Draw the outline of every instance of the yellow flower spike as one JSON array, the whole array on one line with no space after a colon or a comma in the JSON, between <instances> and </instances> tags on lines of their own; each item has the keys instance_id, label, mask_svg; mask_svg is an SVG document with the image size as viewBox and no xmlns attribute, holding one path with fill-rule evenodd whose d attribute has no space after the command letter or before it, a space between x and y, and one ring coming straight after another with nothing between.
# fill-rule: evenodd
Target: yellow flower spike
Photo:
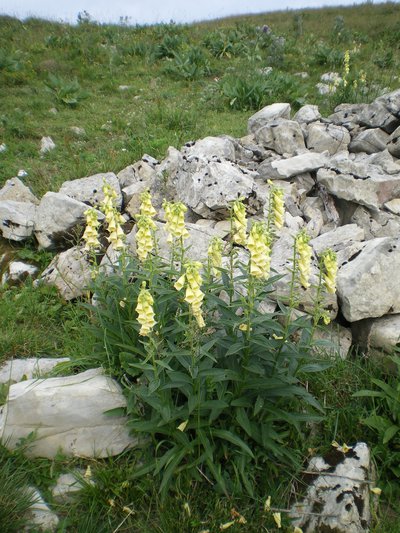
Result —
<instances>
[{"instance_id":1,"label":"yellow flower spike","mask_svg":"<svg viewBox=\"0 0 400 533\"><path fill-rule=\"evenodd\" d=\"M208 249L208 256L210 264L212 268L213 275L216 277L221 277L221 271L218 269L222 268L222 257L223 243L222 239L218 237L214 237L210 242Z\"/></svg>"},{"instance_id":2,"label":"yellow flower spike","mask_svg":"<svg viewBox=\"0 0 400 533\"><path fill-rule=\"evenodd\" d=\"M247 228L246 209L241 199L237 199L232 204L232 232L233 230L232 238L235 243L245 246L247 238Z\"/></svg>"},{"instance_id":3,"label":"yellow flower spike","mask_svg":"<svg viewBox=\"0 0 400 533\"><path fill-rule=\"evenodd\" d=\"M101 247L98 237L98 228L100 224L97 218L97 213L95 208L88 208L84 213L86 217L86 227L82 238L85 243L84 249L87 251L94 251Z\"/></svg>"},{"instance_id":4,"label":"yellow flower spike","mask_svg":"<svg viewBox=\"0 0 400 533\"><path fill-rule=\"evenodd\" d=\"M311 269L311 261L312 251L311 246L307 243L309 243L310 238L305 231L301 231L296 237L296 245L298 257L298 265L300 276L300 282L302 286L306 289L310 287L309 281Z\"/></svg>"},{"instance_id":5,"label":"yellow flower spike","mask_svg":"<svg viewBox=\"0 0 400 533\"><path fill-rule=\"evenodd\" d=\"M233 521L228 522L220 525L219 529L221 530L219 531L224 531L228 529L234 525L235 523L234 519Z\"/></svg>"},{"instance_id":6,"label":"yellow flower spike","mask_svg":"<svg viewBox=\"0 0 400 533\"><path fill-rule=\"evenodd\" d=\"M247 324L243 323L239 325L239 330L245 332L249 330L249 328ZM252 331L252 328L250 328L250 331Z\"/></svg>"},{"instance_id":7,"label":"yellow flower spike","mask_svg":"<svg viewBox=\"0 0 400 533\"><path fill-rule=\"evenodd\" d=\"M266 279L269 277L270 269L270 256L271 252L270 245L270 239L266 223L262 222L255 222L252 227L247 242L247 247L250 252L251 261L250 262L250 275L251 275L257 278Z\"/></svg>"},{"instance_id":8,"label":"yellow flower spike","mask_svg":"<svg viewBox=\"0 0 400 533\"><path fill-rule=\"evenodd\" d=\"M382 492L382 491L383 490L378 487L373 487L369 490L374 494L380 496Z\"/></svg>"},{"instance_id":9,"label":"yellow flower spike","mask_svg":"<svg viewBox=\"0 0 400 533\"><path fill-rule=\"evenodd\" d=\"M349 74L350 70L350 51L348 50L346 50L344 56L344 63L343 61L344 67L344 71L346 77Z\"/></svg>"},{"instance_id":10,"label":"yellow flower spike","mask_svg":"<svg viewBox=\"0 0 400 533\"><path fill-rule=\"evenodd\" d=\"M154 312L153 307L154 301L152 296L150 292L146 287L146 283L144 281L138 296L136 311L138 315L137 319L141 327L138 335L144 336L148 336L156 323L154 319Z\"/></svg>"},{"instance_id":11,"label":"yellow flower spike","mask_svg":"<svg viewBox=\"0 0 400 533\"><path fill-rule=\"evenodd\" d=\"M136 235L137 254L141 262L147 259L149 253L153 251L155 244L154 239L153 232L156 228L156 225L148 215L137 215L137 222L138 230Z\"/></svg>"},{"instance_id":12,"label":"yellow flower spike","mask_svg":"<svg viewBox=\"0 0 400 533\"><path fill-rule=\"evenodd\" d=\"M322 262L324 270L323 275L326 289L328 293L334 294L336 291L336 280L338 268L337 262L337 258L336 253L329 249L322 254Z\"/></svg>"},{"instance_id":13,"label":"yellow flower spike","mask_svg":"<svg viewBox=\"0 0 400 533\"><path fill-rule=\"evenodd\" d=\"M284 221L284 215L285 211L284 204L284 193L283 189L273 186L271 192L271 206L273 217L273 222L277 229L282 228Z\"/></svg>"},{"instance_id":14,"label":"yellow flower spike","mask_svg":"<svg viewBox=\"0 0 400 533\"><path fill-rule=\"evenodd\" d=\"M281 522L281 513L279 512L276 512L272 513L273 518L276 524L278 529L280 529L282 527Z\"/></svg>"},{"instance_id":15,"label":"yellow flower spike","mask_svg":"<svg viewBox=\"0 0 400 533\"><path fill-rule=\"evenodd\" d=\"M165 211L166 225L169 234L168 243L172 242L173 238L180 238L185 239L189 237L189 234L186 228L184 220L184 215L187 211L187 207L181 202L172 203L165 200L162 205Z\"/></svg>"},{"instance_id":16,"label":"yellow flower spike","mask_svg":"<svg viewBox=\"0 0 400 533\"><path fill-rule=\"evenodd\" d=\"M204 294L201 290L202 278L200 274L200 270L202 266L201 262L192 261L185 265L186 272L175 282L174 287L179 291L186 285L185 300L190 306L192 312L200 328L204 327L205 325L201 310L202 302L204 298Z\"/></svg>"},{"instance_id":17,"label":"yellow flower spike","mask_svg":"<svg viewBox=\"0 0 400 533\"><path fill-rule=\"evenodd\" d=\"M270 497L269 495L264 504L264 512L270 512L271 508L271 495Z\"/></svg>"},{"instance_id":18,"label":"yellow flower spike","mask_svg":"<svg viewBox=\"0 0 400 533\"><path fill-rule=\"evenodd\" d=\"M156 211L153 206L151 200L151 195L149 191L146 191L140 194L141 205L140 208L140 214L143 215L150 217L154 217L156 215Z\"/></svg>"}]
</instances>

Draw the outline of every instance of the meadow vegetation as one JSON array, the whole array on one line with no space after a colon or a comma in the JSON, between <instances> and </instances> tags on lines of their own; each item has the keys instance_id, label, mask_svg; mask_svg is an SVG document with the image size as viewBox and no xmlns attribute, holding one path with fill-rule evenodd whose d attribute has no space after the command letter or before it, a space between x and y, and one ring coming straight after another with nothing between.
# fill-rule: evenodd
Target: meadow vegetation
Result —
<instances>
[{"instance_id":1,"label":"meadow vegetation","mask_svg":"<svg viewBox=\"0 0 400 533\"><path fill-rule=\"evenodd\" d=\"M263 283L239 262L239 282L246 284L250 299L244 299L234 286L233 269L218 267L220 278L210 265L204 284L204 317L220 317L213 331L202 332L199 309L185 303L183 286L194 272L173 287L184 270L173 270L174 262L127 262L122 255L118 276L103 279L97 275L95 290L104 305L93 309L85 302L64 303L53 289L26 283L19 287L0 287L0 360L40 355L72 357L71 372L100 363L126 386L131 427L152 437L156 456L145 449L102 460L67 459L61 455L54 460L25 460L22 449L12 453L0 447L0 479L13 479L13 484L0 487L0 531L21 531L20 517L30 497L15 498L12 489L28 482L38 487L61 518L60 532L132 532L219 531L225 524L232 531L275 531L276 524L264 504L270 494L273 508L286 510L303 489L302 471L309 457L329 451L332 441L351 444L364 439L371 447L382 495L375 517L374 532L396 532L400 527L396 503L400 495L399 422L399 375L388 375L378 360L353 352L346 361L333 357L316 361L312 353L312 331L323 319L317 308L314 322L292 321L291 309L296 301L283 302L275 317L258 313L257 304L267 294L270 281ZM49 190L57 191L63 181L103 172L117 172L146 153L162 160L169 145L179 148L185 142L210 135L228 134L237 137L245 135L248 116L266 104L289 101L294 111L305 103L318 104L323 115L329 114L338 103L366 102L399 85L400 47L400 5L392 3L374 5L368 2L360 6L251 15L189 25L165 24L155 26L101 25L82 14L76 26L33 19L22 21L0 16L0 142L7 146L0 154L0 187L22 169L28 173L24 180L39 197ZM59 473L89 465L94 485L83 479L84 489L75 504L53 504L50 491ZM137 320L137 299L146 286L153 290L158 336L141 335ZM52 254L36 251L33 242L19 248L0 241L0 250L45 266ZM324 97L315 88L323 72L338 71L346 82ZM42 136L51 136L57 148L42 156L38 152ZM301 273L301 265L293 262L294 281ZM283 530L292 530L282 510ZM182 240L177 239L174 246L182 254ZM145 378L139 388L132 386L140 376ZM220 299L221 287L231 299ZM234 257L234 246L226 255Z\"/></svg>"}]
</instances>

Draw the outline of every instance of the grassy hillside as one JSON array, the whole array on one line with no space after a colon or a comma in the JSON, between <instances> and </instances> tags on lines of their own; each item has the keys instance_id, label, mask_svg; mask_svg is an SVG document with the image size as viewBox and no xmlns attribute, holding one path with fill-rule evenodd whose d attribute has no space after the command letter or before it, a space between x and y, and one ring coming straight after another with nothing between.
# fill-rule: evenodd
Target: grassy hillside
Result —
<instances>
[{"instance_id":1,"label":"grassy hillside","mask_svg":"<svg viewBox=\"0 0 400 533\"><path fill-rule=\"evenodd\" d=\"M340 101L369 100L385 89L399 86L400 4L390 3L376 5L367 4L349 8L277 12L263 15L231 18L194 25L162 25L143 27L110 26L87 23L72 26L33 19L23 22L7 17L0 17L0 140L7 145L7 151L0 155L0 185L23 168L28 172L26 182L38 194L57 189L64 180L77 178L103 171L117 171L148 153L158 158L163 158L168 145L180 146L183 142L209 135L227 134L241 136L246 133L247 116L264 105L278 101L290 101L294 109L305 103L318 103L326 114ZM359 84L328 98L318 95L315 85L323 72L342 69L345 50L350 50L350 76ZM39 141L42 136L51 136L58 148L44 157L39 157ZM75 134L70 127L84 128L85 135ZM362 72L366 72L366 84L359 83ZM309 78L296 77L298 72L308 72ZM261 30L267 24L273 33L267 34ZM264 74L266 67L273 67L270 74Z\"/></svg>"},{"instance_id":2,"label":"grassy hillside","mask_svg":"<svg viewBox=\"0 0 400 533\"><path fill-rule=\"evenodd\" d=\"M28 174L22 179L39 196L50 190L57 190L63 181L106 171L118 172L147 153L162 160L169 145L179 148L184 142L210 135L228 134L236 137L245 136L248 117L263 106L278 101L290 102L294 111L305 103L318 104L322 113L328 115L339 102L371 101L382 92L400 87L400 3L375 4L369 3L360 6L279 12L228 18L191 25L166 24L153 26L102 25L83 20L75 26L32 19L22 22L6 16L0 17L0 144L6 147L0 154L0 187L23 168ZM250 472L259 481L254 496L226 497L202 479L177 486L164 503L160 502L157 477L132 478L142 459L134 451L113 459L87 461L83 459L27 460L18 452L10 453L0 446L0 478L9 479L12 472L16 484L26 480L39 488L61 518L59 532L126 532L155 533L238 531L248 532L277 531L271 514L264 511L265 499L271 494L274 508L285 509L302 488L302 474L278 463L260 462L258 472ZM290 434L291 446L301 459L330 450L332 440L350 443L363 439L370 444L378 467L378 484L383 493L372 532L391 533L400 530L398 511L399 483L399 452L395 445L390 446L359 421L371 414L372 402L352 396L356 390L371 388L371 376L382 378L382 369L376 362L358 357L333 361L330 370L303 381L325 409L324 420L303 432ZM74 370L82 368L82 360L92 349L95 341L85 326L92 318L79 305L62 301L54 289L26 283L19 287L0 286L0 363L11 358L41 355L74 357ZM87 484L77 502L58 506L51 500L51 488L60 472L90 466L96 485ZM345 51L350 52L350 72L347 86L340 85L335 92L321 97L315 86L324 72L343 72ZM33 243L11 246L0 239L0 264L3 251L45 267L53 254L37 251ZM10 515L17 497L5 486L0 488L0 531L20 531L22 526L10 523ZM50 135L57 147L42 157L39 153L41 137ZM284 531L293 531L283 513ZM0 404L8 392L0 386ZM237 512L248 521L240 525ZM398 425L397 411L389 414Z\"/></svg>"}]
</instances>

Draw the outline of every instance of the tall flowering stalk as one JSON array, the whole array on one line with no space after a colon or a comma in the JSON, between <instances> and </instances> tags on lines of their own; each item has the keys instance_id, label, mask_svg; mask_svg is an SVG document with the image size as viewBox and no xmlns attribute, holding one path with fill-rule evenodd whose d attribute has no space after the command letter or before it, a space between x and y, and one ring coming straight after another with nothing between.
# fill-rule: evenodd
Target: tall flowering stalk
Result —
<instances>
[{"instance_id":1,"label":"tall flowering stalk","mask_svg":"<svg viewBox=\"0 0 400 533\"><path fill-rule=\"evenodd\" d=\"M271 186L270 197L270 207L269 216L271 220L277 229L283 228L284 220L285 207L284 204L284 193L283 189L275 186L271 180L268 180L268 184Z\"/></svg>"},{"instance_id":2,"label":"tall flowering stalk","mask_svg":"<svg viewBox=\"0 0 400 533\"><path fill-rule=\"evenodd\" d=\"M199 327L201 328L205 326L204 320L202 314L201 308L204 297L204 293L201 291L202 279L200 272L202 265L200 262L193 261L185 264L185 272L174 284L175 289L179 291L186 285L185 300L190 306L191 311L196 320Z\"/></svg>"},{"instance_id":3,"label":"tall flowering stalk","mask_svg":"<svg viewBox=\"0 0 400 533\"><path fill-rule=\"evenodd\" d=\"M271 256L270 241L270 236L268 230L267 224L263 222L255 222L252 226L247 243L247 247L250 252L250 275L260 279L266 279L269 277Z\"/></svg>"},{"instance_id":4,"label":"tall flowering stalk","mask_svg":"<svg viewBox=\"0 0 400 533\"><path fill-rule=\"evenodd\" d=\"M222 239L218 237L214 237L210 242L208 249L208 257L210 269L212 269L212 272L215 277L221 277L222 259L223 243Z\"/></svg>"},{"instance_id":5,"label":"tall flowering stalk","mask_svg":"<svg viewBox=\"0 0 400 533\"><path fill-rule=\"evenodd\" d=\"M177 202L175 203L164 200L162 205L164 209L167 229L169 233L168 240L167 238L168 243L172 243L174 238L181 239L185 239L189 237L189 234L186 228L184 218L187 208L182 202Z\"/></svg>"},{"instance_id":6,"label":"tall flowering stalk","mask_svg":"<svg viewBox=\"0 0 400 533\"><path fill-rule=\"evenodd\" d=\"M154 233L156 226L153 220L149 216L145 215L136 215L138 230L136 234L136 238L137 254L139 258L142 262L146 260L149 254L153 251L155 246Z\"/></svg>"},{"instance_id":7,"label":"tall flowering stalk","mask_svg":"<svg viewBox=\"0 0 400 533\"><path fill-rule=\"evenodd\" d=\"M152 204L152 200L151 195L149 191L146 191L140 194L141 205L140 208L140 215L148 216L149 217L153 218L157 213L155 209Z\"/></svg>"},{"instance_id":8,"label":"tall flowering stalk","mask_svg":"<svg viewBox=\"0 0 400 533\"><path fill-rule=\"evenodd\" d=\"M324 252L322 256L323 274L324 281L327 292L333 294L336 292L336 280L338 267L337 262L337 258L336 253L329 249Z\"/></svg>"},{"instance_id":9,"label":"tall flowering stalk","mask_svg":"<svg viewBox=\"0 0 400 533\"><path fill-rule=\"evenodd\" d=\"M138 316L137 320L141 326L139 333L139 335L144 336L148 336L155 325L156 325L154 309L153 310L154 301L152 296L150 292L146 287L146 283L142 282L141 290L140 291L138 297L136 309Z\"/></svg>"},{"instance_id":10,"label":"tall flowering stalk","mask_svg":"<svg viewBox=\"0 0 400 533\"><path fill-rule=\"evenodd\" d=\"M247 228L246 209L241 198L239 198L232 203L231 210L232 237L233 242L241 245L245 246L247 241Z\"/></svg>"},{"instance_id":11,"label":"tall flowering stalk","mask_svg":"<svg viewBox=\"0 0 400 533\"><path fill-rule=\"evenodd\" d=\"M343 86L346 87L348 83L347 80L350 70L350 51L348 50L346 50L344 55L343 66Z\"/></svg>"},{"instance_id":12,"label":"tall flowering stalk","mask_svg":"<svg viewBox=\"0 0 400 533\"><path fill-rule=\"evenodd\" d=\"M310 238L305 231L301 231L296 237L296 248L298 256L298 261L297 263L300 276L300 282L302 286L306 289L310 287L309 281L311 269L311 261L312 251L311 247L309 243Z\"/></svg>"},{"instance_id":13,"label":"tall flowering stalk","mask_svg":"<svg viewBox=\"0 0 400 533\"><path fill-rule=\"evenodd\" d=\"M107 225L107 229L109 233L108 240L114 250L117 251L123 250L125 246L124 242L125 236L121 226L125 221L124 219L117 209L115 203L117 195L116 191L107 183L104 184L102 189L104 193L104 199L99 206L105 215Z\"/></svg>"},{"instance_id":14,"label":"tall flowering stalk","mask_svg":"<svg viewBox=\"0 0 400 533\"><path fill-rule=\"evenodd\" d=\"M86 228L82 237L85 243L84 249L89 252L93 253L100 248L101 245L99 241L98 230L99 224L97 210L92 207L83 212L86 217Z\"/></svg>"}]
</instances>

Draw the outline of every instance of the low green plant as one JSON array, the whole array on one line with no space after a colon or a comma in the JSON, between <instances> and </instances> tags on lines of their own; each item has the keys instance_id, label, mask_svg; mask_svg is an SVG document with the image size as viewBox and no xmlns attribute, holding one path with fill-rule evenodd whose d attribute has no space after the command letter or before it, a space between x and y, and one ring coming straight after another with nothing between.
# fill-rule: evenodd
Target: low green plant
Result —
<instances>
[{"instance_id":1,"label":"low green plant","mask_svg":"<svg viewBox=\"0 0 400 533\"><path fill-rule=\"evenodd\" d=\"M193 46L179 52L175 52L173 57L164 69L166 73L175 78L189 80L194 80L210 74L210 63L208 58L203 49L197 46Z\"/></svg>"},{"instance_id":2,"label":"low green plant","mask_svg":"<svg viewBox=\"0 0 400 533\"><path fill-rule=\"evenodd\" d=\"M70 107L76 107L80 102L88 97L89 93L82 89L77 79L67 80L53 74L49 74L46 85L49 90L54 96L57 103L60 103Z\"/></svg>"},{"instance_id":3,"label":"low green plant","mask_svg":"<svg viewBox=\"0 0 400 533\"><path fill-rule=\"evenodd\" d=\"M371 382L377 387L373 390L360 390L355 393L354 397L373 398L373 406L372 413L368 417L362 418L361 422L366 426L375 432L378 438L378 444L373 448L374 456L380 467L382 477L387 480L387 487L392 496L398 497L400 493L398 484L400 476L400 384L399 380L400 372L400 356L396 354L390 357L395 367L395 373L390 375L385 379L372 378Z\"/></svg>"},{"instance_id":4,"label":"low green plant","mask_svg":"<svg viewBox=\"0 0 400 533\"><path fill-rule=\"evenodd\" d=\"M8 73L20 71L22 67L22 63L16 54L11 53L6 50L1 48L0 51L0 72L10 72Z\"/></svg>"}]
</instances>

